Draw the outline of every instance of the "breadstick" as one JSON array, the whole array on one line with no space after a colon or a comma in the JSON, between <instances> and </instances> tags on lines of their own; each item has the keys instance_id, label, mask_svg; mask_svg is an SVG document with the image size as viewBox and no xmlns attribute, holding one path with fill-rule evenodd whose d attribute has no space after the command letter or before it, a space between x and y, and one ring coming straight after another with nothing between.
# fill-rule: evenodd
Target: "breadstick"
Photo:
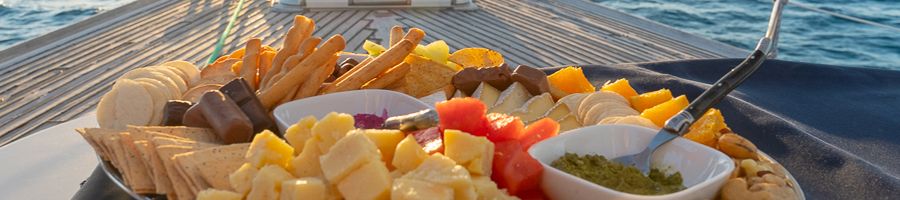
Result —
<instances>
[{"instance_id":1,"label":"breadstick","mask_svg":"<svg viewBox=\"0 0 900 200\"><path fill-rule=\"evenodd\" d=\"M316 95L321 86L325 81L332 73L335 70L337 61L339 56L335 55L332 59L323 66L321 66L314 71L298 90L296 94L293 98L294 100L309 97Z\"/></svg>"},{"instance_id":2,"label":"breadstick","mask_svg":"<svg viewBox=\"0 0 900 200\"><path fill-rule=\"evenodd\" d=\"M325 94L329 93L352 90L360 88L365 83L383 72L390 67L395 66L403 61L405 57L413 51L415 45L412 41L404 39L404 40L398 43L365 65L355 67L360 69L350 75L342 81L332 85L324 91ZM411 33L415 31L410 31Z\"/></svg>"},{"instance_id":3,"label":"breadstick","mask_svg":"<svg viewBox=\"0 0 900 200\"><path fill-rule=\"evenodd\" d=\"M388 70L384 73L377 77L373 79L361 87L364 89L382 89L395 82L402 79L410 70L410 63L402 63Z\"/></svg>"},{"instance_id":4,"label":"breadstick","mask_svg":"<svg viewBox=\"0 0 900 200\"><path fill-rule=\"evenodd\" d=\"M403 38L403 40L410 40L412 43L414 47L419 44L424 37L425 35L424 31L420 29L416 28L411 28L406 34ZM393 45L390 47L393 48Z\"/></svg>"},{"instance_id":5,"label":"breadstick","mask_svg":"<svg viewBox=\"0 0 900 200\"><path fill-rule=\"evenodd\" d=\"M321 42L321 38L317 37L307 38L303 43L301 43L299 47L295 53L292 57L296 57L297 58L296 62L290 64L286 62L281 66L280 72L274 75L270 80L268 84L265 88L271 87L271 85L282 77L291 69L298 63L303 60L303 59L314 51L316 46Z\"/></svg>"},{"instance_id":6,"label":"breadstick","mask_svg":"<svg viewBox=\"0 0 900 200\"><path fill-rule=\"evenodd\" d=\"M242 61L242 66L240 70L240 76L244 78L249 84L252 89L258 88L256 84L256 79L258 67L259 53L261 46L261 40L257 38L252 39L248 40L245 49L245 53Z\"/></svg>"},{"instance_id":7,"label":"breadstick","mask_svg":"<svg viewBox=\"0 0 900 200\"><path fill-rule=\"evenodd\" d=\"M296 67L292 69L284 76L292 78L282 78L278 80L269 88L261 92L259 96L261 102L265 108L270 109L280 100L293 88L299 85L303 79L299 78L308 75L312 68L313 67ZM319 48L298 64L297 66L320 66L325 63L337 53L343 50L346 44L344 38L340 35L335 35L330 38Z\"/></svg>"},{"instance_id":8,"label":"breadstick","mask_svg":"<svg viewBox=\"0 0 900 200\"><path fill-rule=\"evenodd\" d=\"M272 77L273 76L281 71L281 67L284 61L289 57L297 53L298 45L306 39L301 37L307 27L310 20L304 16L300 15L296 15L294 19L294 23L292 27L288 30L284 37L285 37L282 49L278 51L278 52L273 60L273 64L269 71L265 74L260 82L260 85L267 85Z\"/></svg>"},{"instance_id":9,"label":"breadstick","mask_svg":"<svg viewBox=\"0 0 900 200\"><path fill-rule=\"evenodd\" d=\"M272 51L264 51L260 54L259 59L258 73L256 79L257 81L256 86L261 87L261 83L262 79L268 72L270 70L273 63L275 57L277 53Z\"/></svg>"},{"instance_id":10,"label":"breadstick","mask_svg":"<svg viewBox=\"0 0 900 200\"><path fill-rule=\"evenodd\" d=\"M402 27L396 25L391 28L390 32L389 47L392 46L398 42L402 39L403 31Z\"/></svg>"}]
</instances>

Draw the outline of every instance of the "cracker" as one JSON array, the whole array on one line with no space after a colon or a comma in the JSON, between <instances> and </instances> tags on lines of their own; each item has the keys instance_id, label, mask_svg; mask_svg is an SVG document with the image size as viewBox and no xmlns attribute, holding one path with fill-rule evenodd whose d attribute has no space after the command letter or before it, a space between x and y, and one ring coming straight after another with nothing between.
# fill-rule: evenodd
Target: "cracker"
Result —
<instances>
[{"instance_id":1,"label":"cracker","mask_svg":"<svg viewBox=\"0 0 900 200\"><path fill-rule=\"evenodd\" d=\"M178 96L182 100L189 101L194 103L199 102L200 97L206 92L210 90L216 90L222 87L223 86L222 84L214 83L203 83L205 84L198 85L192 88L187 91L182 95Z\"/></svg>"},{"instance_id":2,"label":"cracker","mask_svg":"<svg viewBox=\"0 0 900 200\"><path fill-rule=\"evenodd\" d=\"M128 128L134 128L141 131L148 132L155 132L162 133L182 138L186 138L194 141L211 143L222 144L218 137L212 129L204 128L191 127L181 126L132 126Z\"/></svg>"},{"instance_id":3,"label":"cracker","mask_svg":"<svg viewBox=\"0 0 900 200\"><path fill-rule=\"evenodd\" d=\"M193 64L189 62L178 60L174 61L171 61L159 64L165 66L169 66L180 71L185 75L184 80L187 81L189 86L191 86L198 82L200 78L200 70Z\"/></svg>"},{"instance_id":4,"label":"cracker","mask_svg":"<svg viewBox=\"0 0 900 200\"><path fill-rule=\"evenodd\" d=\"M122 153L125 157L128 169L126 169L131 176L131 189L137 193L146 194L155 192L155 187L146 165L143 161L142 157L134 143L129 132L119 132L119 144L123 151Z\"/></svg>"},{"instance_id":5,"label":"cracker","mask_svg":"<svg viewBox=\"0 0 900 200\"><path fill-rule=\"evenodd\" d=\"M188 146L176 145L161 145L155 147L159 158L164 166L165 171L172 187L171 190L167 190L167 194L172 193L179 199L194 199L194 193L192 192L187 184L186 179L179 174L172 158L175 155L200 149L212 147L218 145L205 143L196 143L193 145Z\"/></svg>"},{"instance_id":6,"label":"cracker","mask_svg":"<svg viewBox=\"0 0 900 200\"><path fill-rule=\"evenodd\" d=\"M150 123L153 115L153 100L151 95L139 82L128 79L121 79L116 81L116 85L117 94L115 98L114 113L114 118L111 125L113 129L125 129L127 125L146 125Z\"/></svg>"},{"instance_id":7,"label":"cracker","mask_svg":"<svg viewBox=\"0 0 900 200\"><path fill-rule=\"evenodd\" d=\"M197 185L202 187L200 190L211 187L216 189L225 190L232 190L229 180L229 175L240 167L244 162L244 155L249 148L249 143L241 143L204 149L192 152L176 155L176 160L184 172L186 174L197 183L202 183Z\"/></svg>"},{"instance_id":8,"label":"cracker","mask_svg":"<svg viewBox=\"0 0 900 200\"><path fill-rule=\"evenodd\" d=\"M406 63L410 63L410 70L402 81L405 81L405 93L418 98L426 96L438 91L440 91L448 85L449 85L452 78L457 72L447 67L443 64L438 63L417 55L410 55L405 60Z\"/></svg>"}]
</instances>

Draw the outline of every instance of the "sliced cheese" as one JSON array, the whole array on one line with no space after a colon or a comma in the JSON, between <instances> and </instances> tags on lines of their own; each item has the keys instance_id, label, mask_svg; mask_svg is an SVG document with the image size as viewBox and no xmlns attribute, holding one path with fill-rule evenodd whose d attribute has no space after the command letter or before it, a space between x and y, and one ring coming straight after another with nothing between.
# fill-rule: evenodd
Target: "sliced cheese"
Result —
<instances>
[{"instance_id":1,"label":"sliced cheese","mask_svg":"<svg viewBox=\"0 0 900 200\"><path fill-rule=\"evenodd\" d=\"M569 108L566 104L557 102L557 104L555 105L549 110L545 113L543 117L554 119L554 120L559 121L563 119L565 117L571 114L571 112Z\"/></svg>"},{"instance_id":2,"label":"sliced cheese","mask_svg":"<svg viewBox=\"0 0 900 200\"><path fill-rule=\"evenodd\" d=\"M500 96L501 91L500 91L492 86L484 82L483 81L473 93L472 97L476 98L480 100L486 105L490 108L491 107L496 103Z\"/></svg>"},{"instance_id":3,"label":"sliced cheese","mask_svg":"<svg viewBox=\"0 0 900 200\"><path fill-rule=\"evenodd\" d=\"M562 119L563 120L557 120L560 125L560 133L564 133L569 130L580 128L582 125L577 119L575 116L570 114Z\"/></svg>"},{"instance_id":4,"label":"sliced cheese","mask_svg":"<svg viewBox=\"0 0 900 200\"><path fill-rule=\"evenodd\" d=\"M545 93L533 97L529 100L525 102L523 106L510 113L511 115L519 117L523 122L527 124L533 121L540 119L540 117L544 116L546 112L550 110L555 104L552 97L549 93Z\"/></svg>"},{"instance_id":5,"label":"sliced cheese","mask_svg":"<svg viewBox=\"0 0 900 200\"><path fill-rule=\"evenodd\" d=\"M527 101L532 97L530 93L525 89L525 87L517 82L515 82L500 94L500 96L494 106L490 109L489 109L488 113L510 113L514 110L522 106Z\"/></svg>"}]
</instances>

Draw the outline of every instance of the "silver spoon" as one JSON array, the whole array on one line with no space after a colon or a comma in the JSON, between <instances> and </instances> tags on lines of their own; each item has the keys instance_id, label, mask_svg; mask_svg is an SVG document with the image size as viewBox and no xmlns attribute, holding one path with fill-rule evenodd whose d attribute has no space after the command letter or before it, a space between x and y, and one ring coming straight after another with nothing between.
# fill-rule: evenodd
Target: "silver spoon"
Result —
<instances>
[{"instance_id":1,"label":"silver spoon","mask_svg":"<svg viewBox=\"0 0 900 200\"><path fill-rule=\"evenodd\" d=\"M643 174L648 175L650 171L651 161L652 154L661 146L674 139L684 134L693 122L704 114L707 110L720 101L757 70L768 56L774 58L776 51L775 47L778 37L778 30L780 26L780 20L783 7L789 0L775 0L773 9L770 18L766 34L758 43L752 54L720 79L707 90L705 91L685 109L666 121L664 126L653 138L646 148L642 151L636 154L622 156L612 160L625 165L632 165L639 169Z\"/></svg>"}]
</instances>

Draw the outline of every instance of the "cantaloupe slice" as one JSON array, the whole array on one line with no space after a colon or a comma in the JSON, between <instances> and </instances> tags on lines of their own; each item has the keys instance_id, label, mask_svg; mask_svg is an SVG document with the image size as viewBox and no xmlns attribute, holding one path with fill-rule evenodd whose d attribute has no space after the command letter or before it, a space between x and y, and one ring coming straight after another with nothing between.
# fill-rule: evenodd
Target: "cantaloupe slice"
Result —
<instances>
[{"instance_id":1,"label":"cantaloupe slice","mask_svg":"<svg viewBox=\"0 0 900 200\"><path fill-rule=\"evenodd\" d=\"M670 100L645 110L641 114L641 116L651 120L659 127L663 127L663 126L667 120L688 106L689 103L685 95L682 95Z\"/></svg>"},{"instance_id":2,"label":"cantaloupe slice","mask_svg":"<svg viewBox=\"0 0 900 200\"><path fill-rule=\"evenodd\" d=\"M670 90L666 89L662 89L655 91L651 92L647 92L639 95L633 96L629 98L632 108L640 112L644 110L652 107L672 99L673 97Z\"/></svg>"},{"instance_id":3,"label":"cantaloupe slice","mask_svg":"<svg viewBox=\"0 0 900 200\"><path fill-rule=\"evenodd\" d=\"M603 91L609 91L617 93L621 95L627 99L631 98L630 97L638 95L636 91L631 87L628 81L629 80L622 78L624 79L619 79L614 82L605 84L601 87L602 92Z\"/></svg>"},{"instance_id":4,"label":"cantaloupe slice","mask_svg":"<svg viewBox=\"0 0 900 200\"><path fill-rule=\"evenodd\" d=\"M551 87L555 87L563 91L571 94L574 93L589 93L595 91L595 87L588 81L583 72L581 68L575 67L570 66L562 69L548 76Z\"/></svg>"}]
</instances>

